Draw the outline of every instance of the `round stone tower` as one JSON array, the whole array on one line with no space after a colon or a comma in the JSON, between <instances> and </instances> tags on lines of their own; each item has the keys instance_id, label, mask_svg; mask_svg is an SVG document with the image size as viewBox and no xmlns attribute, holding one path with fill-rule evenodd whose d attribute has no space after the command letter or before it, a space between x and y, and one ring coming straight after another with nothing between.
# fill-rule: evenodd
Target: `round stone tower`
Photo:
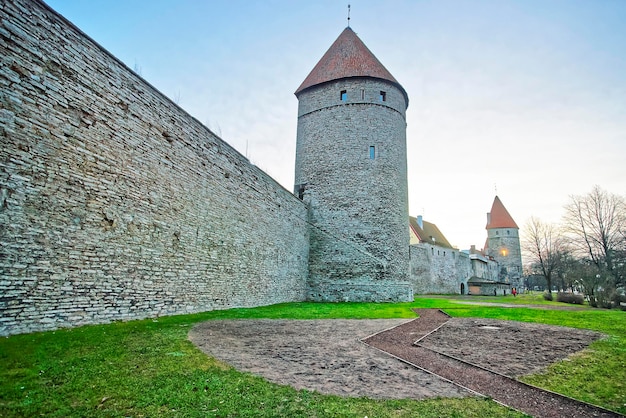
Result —
<instances>
[{"instance_id":1,"label":"round stone tower","mask_svg":"<svg viewBox=\"0 0 626 418\"><path fill-rule=\"evenodd\" d=\"M409 99L405 90L348 26L340 35L295 93L299 101L294 192L308 205L311 234L309 261L309 296L311 300L389 301L412 300L413 295L408 279L408 252L409 246L407 178L406 129L405 113Z\"/></svg>"},{"instance_id":2,"label":"round stone tower","mask_svg":"<svg viewBox=\"0 0 626 418\"><path fill-rule=\"evenodd\" d=\"M522 276L522 267L521 248L519 234L519 228L501 201L497 195L492 205L491 211L487 214L487 223L486 228L488 233L486 253L498 262L500 267L499 280L510 283L511 287L516 287L518 291L522 290L523 285Z\"/></svg>"}]
</instances>

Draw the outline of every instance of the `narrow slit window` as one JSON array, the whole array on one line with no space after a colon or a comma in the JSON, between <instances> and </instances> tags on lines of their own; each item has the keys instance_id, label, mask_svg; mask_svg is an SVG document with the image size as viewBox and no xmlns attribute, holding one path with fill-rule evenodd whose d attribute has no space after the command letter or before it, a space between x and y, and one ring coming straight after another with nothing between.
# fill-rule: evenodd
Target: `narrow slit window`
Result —
<instances>
[{"instance_id":1,"label":"narrow slit window","mask_svg":"<svg viewBox=\"0 0 626 418\"><path fill-rule=\"evenodd\" d=\"M302 185L296 185L297 194L299 199L302 200L303 200L305 188L304 184L300 184Z\"/></svg>"},{"instance_id":2,"label":"narrow slit window","mask_svg":"<svg viewBox=\"0 0 626 418\"><path fill-rule=\"evenodd\" d=\"M345 102L346 100L347 102L347 90L342 90L340 93L340 100Z\"/></svg>"},{"instance_id":3,"label":"narrow slit window","mask_svg":"<svg viewBox=\"0 0 626 418\"><path fill-rule=\"evenodd\" d=\"M361 89L361 100L364 100L364 89Z\"/></svg>"},{"instance_id":4,"label":"narrow slit window","mask_svg":"<svg viewBox=\"0 0 626 418\"><path fill-rule=\"evenodd\" d=\"M386 100L386 92L384 91L380 91L380 93L379 98L381 102L385 102Z\"/></svg>"},{"instance_id":5,"label":"narrow slit window","mask_svg":"<svg viewBox=\"0 0 626 418\"><path fill-rule=\"evenodd\" d=\"M375 159L376 155L376 147L372 145L372 146L369 147L369 158L373 160Z\"/></svg>"}]
</instances>

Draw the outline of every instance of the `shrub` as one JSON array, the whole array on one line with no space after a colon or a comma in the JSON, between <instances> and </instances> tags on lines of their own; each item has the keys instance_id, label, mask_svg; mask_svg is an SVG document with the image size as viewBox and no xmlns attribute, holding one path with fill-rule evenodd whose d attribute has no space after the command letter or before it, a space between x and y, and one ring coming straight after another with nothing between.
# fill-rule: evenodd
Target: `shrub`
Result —
<instances>
[{"instance_id":1,"label":"shrub","mask_svg":"<svg viewBox=\"0 0 626 418\"><path fill-rule=\"evenodd\" d=\"M582 305L584 301L584 297L580 294L576 294L569 292L559 292L557 295L557 301L560 302L574 304L578 304Z\"/></svg>"},{"instance_id":2,"label":"shrub","mask_svg":"<svg viewBox=\"0 0 626 418\"><path fill-rule=\"evenodd\" d=\"M612 283L605 281L601 286L591 287L588 295L585 291L590 306L595 307L609 309L616 308L624 310L625 306L621 305L621 301L626 303L626 298L621 294L622 290L616 288Z\"/></svg>"},{"instance_id":3,"label":"shrub","mask_svg":"<svg viewBox=\"0 0 626 418\"><path fill-rule=\"evenodd\" d=\"M612 300L612 304L617 308L626 311L626 295L621 295L617 292L613 295Z\"/></svg>"},{"instance_id":4,"label":"shrub","mask_svg":"<svg viewBox=\"0 0 626 418\"><path fill-rule=\"evenodd\" d=\"M544 300L551 301L553 300L553 296L552 296L551 292L545 291L543 294L543 296Z\"/></svg>"},{"instance_id":5,"label":"shrub","mask_svg":"<svg viewBox=\"0 0 626 418\"><path fill-rule=\"evenodd\" d=\"M596 292L596 296L597 306L601 308L610 309L616 306L614 300L616 295L616 291L614 287L608 284L604 287L599 287Z\"/></svg>"}]
</instances>

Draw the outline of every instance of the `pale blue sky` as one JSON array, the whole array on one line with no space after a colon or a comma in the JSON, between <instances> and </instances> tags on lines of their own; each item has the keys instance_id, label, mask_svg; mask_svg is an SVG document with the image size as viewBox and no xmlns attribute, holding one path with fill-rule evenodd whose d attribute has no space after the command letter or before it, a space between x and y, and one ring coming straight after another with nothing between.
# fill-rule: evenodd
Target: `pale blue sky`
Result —
<instances>
[{"instance_id":1,"label":"pale blue sky","mask_svg":"<svg viewBox=\"0 0 626 418\"><path fill-rule=\"evenodd\" d=\"M532 215L551 222L558 221L571 194L587 194L596 183L610 192L626 195L626 0L487 0L481 1L457 0L405 1L351 0L351 27L401 84L410 97L407 115L410 214L436 223L452 244L464 249L475 243L480 249L485 241L486 213L490 208L496 192L521 228ZM346 25L347 1L311 1L51 0L47 3L186 110L287 188L292 191L298 102L293 93Z\"/></svg>"}]
</instances>

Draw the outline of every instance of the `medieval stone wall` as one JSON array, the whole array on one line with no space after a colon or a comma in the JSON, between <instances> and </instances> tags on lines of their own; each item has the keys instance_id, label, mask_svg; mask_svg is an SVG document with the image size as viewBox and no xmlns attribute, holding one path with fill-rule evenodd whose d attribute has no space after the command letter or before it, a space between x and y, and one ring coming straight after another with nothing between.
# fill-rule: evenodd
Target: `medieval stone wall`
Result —
<instances>
[{"instance_id":1,"label":"medieval stone wall","mask_svg":"<svg viewBox=\"0 0 626 418\"><path fill-rule=\"evenodd\" d=\"M429 244L421 243L410 246L410 279L415 294L458 294L461 290L461 282L466 284L471 275L471 265L468 256L454 249Z\"/></svg>"},{"instance_id":2,"label":"medieval stone wall","mask_svg":"<svg viewBox=\"0 0 626 418\"><path fill-rule=\"evenodd\" d=\"M468 254L462 251L457 251L456 265L457 281L457 291L461 294L467 294L468 290L468 280L472 277L473 273L472 264L470 258Z\"/></svg>"},{"instance_id":3,"label":"medieval stone wall","mask_svg":"<svg viewBox=\"0 0 626 418\"><path fill-rule=\"evenodd\" d=\"M305 299L309 238L305 205L258 168L57 14L38 1L0 1L0 335L93 323L301 300Z\"/></svg>"}]
</instances>

